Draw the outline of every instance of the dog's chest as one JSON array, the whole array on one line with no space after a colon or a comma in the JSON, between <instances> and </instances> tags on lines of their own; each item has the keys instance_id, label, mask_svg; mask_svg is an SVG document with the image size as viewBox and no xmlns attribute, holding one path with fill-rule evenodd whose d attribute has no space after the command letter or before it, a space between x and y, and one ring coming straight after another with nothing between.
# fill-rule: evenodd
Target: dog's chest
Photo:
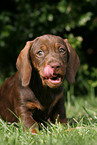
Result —
<instances>
[{"instance_id":1,"label":"dog's chest","mask_svg":"<svg viewBox=\"0 0 97 145\"><path fill-rule=\"evenodd\" d=\"M50 116L52 112L54 107L59 100L62 96L63 92L59 93L58 95L54 96L52 96L52 99L47 96L47 98L42 101L42 104L40 100L41 105L40 103L40 105L42 109L36 108L34 110L33 114L33 118L39 122L42 122L40 121L45 120L46 121Z\"/></svg>"},{"instance_id":2,"label":"dog's chest","mask_svg":"<svg viewBox=\"0 0 97 145\"><path fill-rule=\"evenodd\" d=\"M41 94L38 100L39 100L40 104L45 108L47 109L48 108L53 108L58 101L62 96L63 95L63 91L61 91L57 93L53 92L55 93L48 93L48 92L44 94Z\"/></svg>"},{"instance_id":3,"label":"dog's chest","mask_svg":"<svg viewBox=\"0 0 97 145\"><path fill-rule=\"evenodd\" d=\"M37 122L47 121L47 119L48 119L50 115L52 110L50 109L52 108L49 108L44 110L36 109L34 110L33 117Z\"/></svg>"}]
</instances>

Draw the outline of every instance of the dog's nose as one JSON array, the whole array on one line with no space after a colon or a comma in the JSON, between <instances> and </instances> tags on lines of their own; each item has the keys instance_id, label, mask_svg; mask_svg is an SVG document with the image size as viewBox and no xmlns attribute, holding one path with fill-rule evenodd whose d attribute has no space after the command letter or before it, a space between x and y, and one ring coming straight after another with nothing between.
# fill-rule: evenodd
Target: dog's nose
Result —
<instances>
[{"instance_id":1,"label":"dog's nose","mask_svg":"<svg viewBox=\"0 0 97 145\"><path fill-rule=\"evenodd\" d=\"M57 62L51 62L50 65L52 69L53 67L56 71L57 68L57 71L60 67L60 64Z\"/></svg>"}]
</instances>

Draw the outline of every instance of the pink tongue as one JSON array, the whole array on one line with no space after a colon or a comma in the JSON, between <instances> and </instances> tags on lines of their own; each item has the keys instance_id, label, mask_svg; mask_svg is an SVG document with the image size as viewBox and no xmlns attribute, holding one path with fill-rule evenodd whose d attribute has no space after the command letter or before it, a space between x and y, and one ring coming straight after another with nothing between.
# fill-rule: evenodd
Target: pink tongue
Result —
<instances>
[{"instance_id":1,"label":"pink tongue","mask_svg":"<svg viewBox=\"0 0 97 145\"><path fill-rule=\"evenodd\" d=\"M44 69L44 75L47 79L48 78L55 76L53 75L54 71L53 68L51 68L48 64Z\"/></svg>"}]
</instances>

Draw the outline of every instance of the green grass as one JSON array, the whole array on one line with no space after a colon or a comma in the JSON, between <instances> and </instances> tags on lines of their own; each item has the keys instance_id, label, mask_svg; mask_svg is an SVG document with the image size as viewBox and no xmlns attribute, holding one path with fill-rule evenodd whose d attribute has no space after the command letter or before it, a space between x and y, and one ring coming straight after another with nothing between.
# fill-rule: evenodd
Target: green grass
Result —
<instances>
[{"instance_id":1,"label":"green grass","mask_svg":"<svg viewBox=\"0 0 97 145\"><path fill-rule=\"evenodd\" d=\"M66 124L68 125L63 125L59 123L58 124L56 120L56 124L51 124L46 128L42 125L43 126L41 131L38 131L38 134L31 134L30 130L24 131L22 123L20 123L16 125L20 127L14 127L16 126L15 124L11 124L9 125L0 119L0 145L66 145L96 145L97 143L97 98L93 96L89 97L78 97L70 96L69 92L68 95L66 105L67 117L70 118L68 123Z\"/></svg>"}]
</instances>

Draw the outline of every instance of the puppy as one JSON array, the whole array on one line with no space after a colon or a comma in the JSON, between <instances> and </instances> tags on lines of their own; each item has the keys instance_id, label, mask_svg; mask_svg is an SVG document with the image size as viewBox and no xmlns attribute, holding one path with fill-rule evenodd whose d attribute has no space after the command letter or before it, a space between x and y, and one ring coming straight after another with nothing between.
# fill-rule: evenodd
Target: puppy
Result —
<instances>
[{"instance_id":1,"label":"puppy","mask_svg":"<svg viewBox=\"0 0 97 145\"><path fill-rule=\"evenodd\" d=\"M75 80L75 76L78 69L78 67L80 63L79 58L74 49L72 48L67 39L65 39L65 40L58 36L52 35L45 35L38 37L32 41L28 41L25 46L23 50L20 53L17 59L16 65L17 69L17 72L12 76L7 79L0 88L0 114L2 118L6 121L12 122L16 122L19 120L15 117L21 118L25 126L25 127L30 128L34 123L34 128L31 129L31 132L34 133L36 132L36 128L38 128L38 123L40 123L49 119L50 119L50 121L54 123L58 115L59 115L58 121L62 123L66 123L67 120L66 117L64 102L63 91L64 89L62 85L64 78L70 83L73 83Z\"/></svg>"}]
</instances>

